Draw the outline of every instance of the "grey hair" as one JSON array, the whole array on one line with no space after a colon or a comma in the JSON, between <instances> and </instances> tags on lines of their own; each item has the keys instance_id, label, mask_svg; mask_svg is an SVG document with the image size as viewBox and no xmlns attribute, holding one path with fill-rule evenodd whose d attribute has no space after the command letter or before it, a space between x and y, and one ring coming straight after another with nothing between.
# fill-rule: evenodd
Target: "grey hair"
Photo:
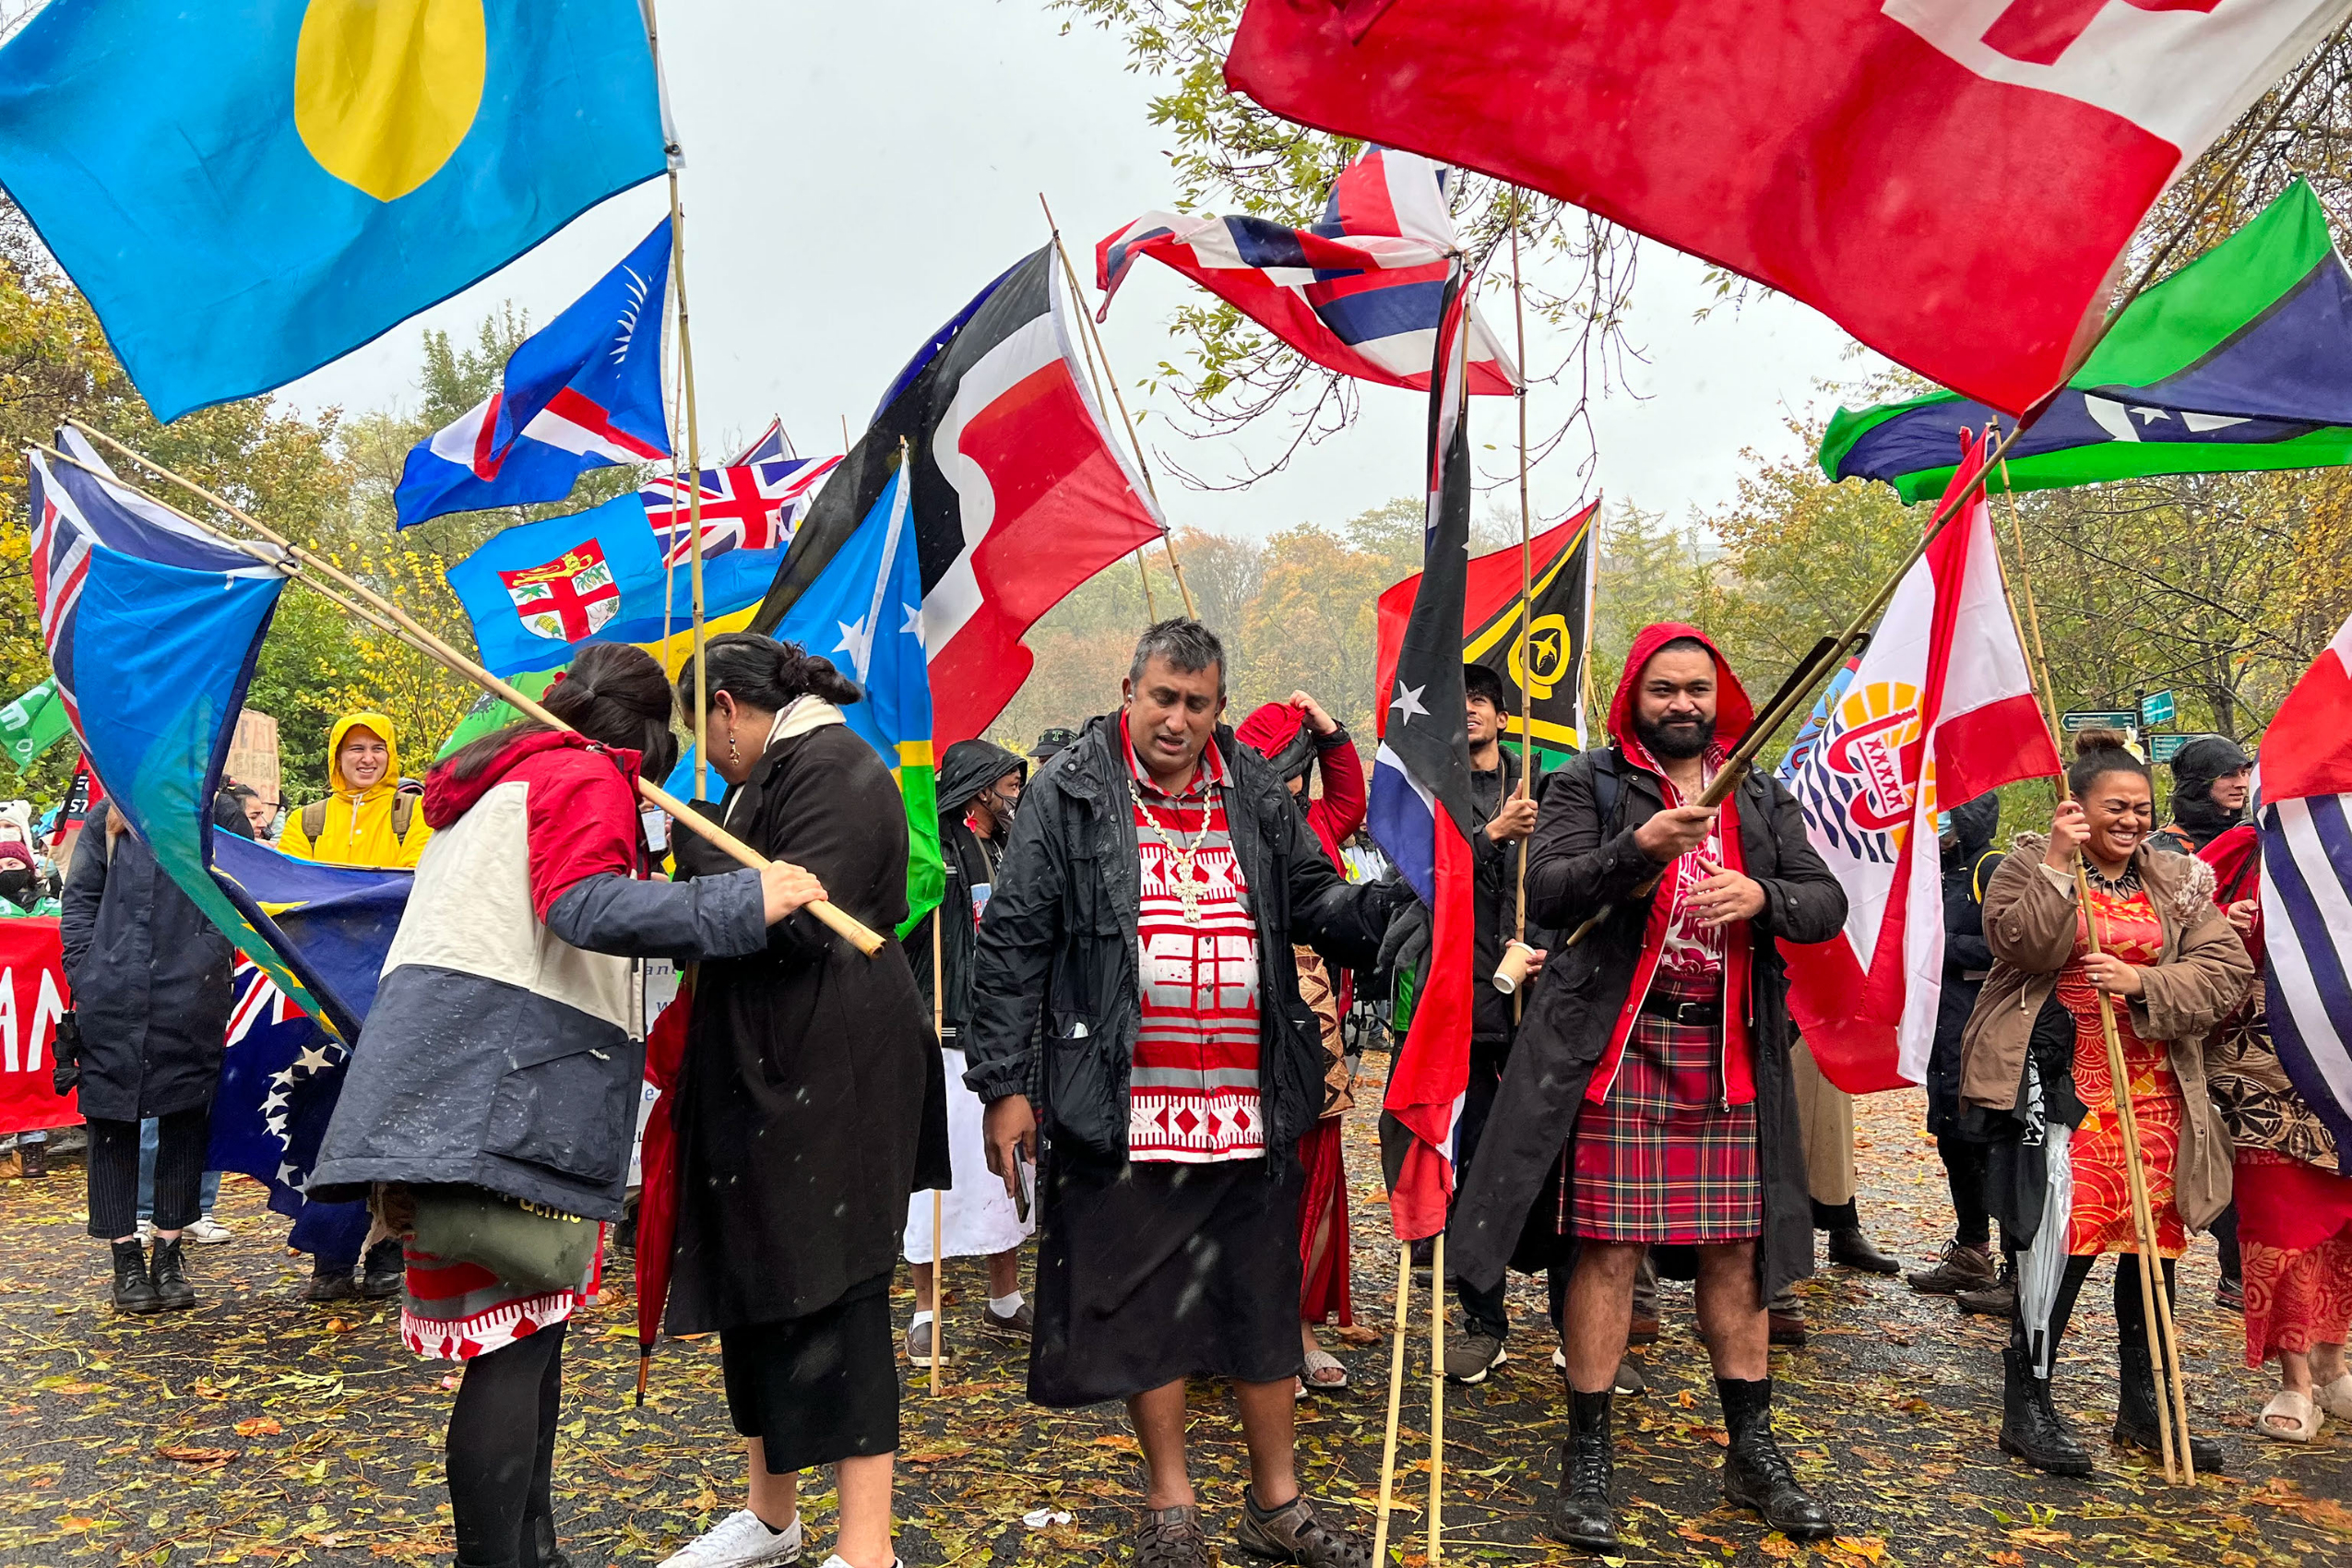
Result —
<instances>
[{"instance_id":1,"label":"grey hair","mask_svg":"<svg viewBox=\"0 0 2352 1568\"><path fill-rule=\"evenodd\" d=\"M1215 666L1218 673L1218 693L1220 699L1225 695L1226 665L1223 646L1216 635L1197 620L1178 617L1158 623L1146 628L1136 644L1128 679L1133 685L1140 686L1146 665L1155 659L1164 660L1178 672L1192 673Z\"/></svg>"}]
</instances>

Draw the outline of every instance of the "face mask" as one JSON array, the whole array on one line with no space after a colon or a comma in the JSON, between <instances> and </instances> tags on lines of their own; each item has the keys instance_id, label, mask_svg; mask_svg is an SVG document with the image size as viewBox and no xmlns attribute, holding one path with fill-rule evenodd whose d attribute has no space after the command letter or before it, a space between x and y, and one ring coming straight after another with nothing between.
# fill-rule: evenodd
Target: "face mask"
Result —
<instances>
[{"instance_id":1,"label":"face mask","mask_svg":"<svg viewBox=\"0 0 2352 1568\"><path fill-rule=\"evenodd\" d=\"M7 870L0 870L0 895L19 905L30 903L34 880L30 873L20 868L12 868Z\"/></svg>"}]
</instances>

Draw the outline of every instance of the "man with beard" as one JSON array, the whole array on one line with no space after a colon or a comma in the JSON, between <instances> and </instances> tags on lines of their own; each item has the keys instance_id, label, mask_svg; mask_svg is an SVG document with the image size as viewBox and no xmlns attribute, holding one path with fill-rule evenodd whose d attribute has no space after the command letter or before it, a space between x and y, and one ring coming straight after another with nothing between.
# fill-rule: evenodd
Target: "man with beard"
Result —
<instances>
[{"instance_id":1,"label":"man with beard","mask_svg":"<svg viewBox=\"0 0 2352 1568\"><path fill-rule=\"evenodd\" d=\"M989 1299L982 1323L992 1334L1026 1339L1034 1317L1019 1289L1018 1248L1035 1227L986 1169L981 1136L982 1105L961 1080L968 1065L961 1043L971 1014L971 967L980 920L987 905L1028 770L1023 758L985 740L970 739L948 747L938 770L939 833L946 883L938 912L919 921L904 941L920 992L927 1003L937 997L954 1183L940 1198L941 1239L932 1235L932 1194L920 1191L910 1197L902 1248L910 1264L916 1309L905 1339L906 1358L918 1368L932 1366L937 1342L937 1270L941 1257L985 1257ZM937 944L940 972L933 974L932 921L944 917Z\"/></svg>"},{"instance_id":2,"label":"man with beard","mask_svg":"<svg viewBox=\"0 0 2352 1568\"><path fill-rule=\"evenodd\" d=\"M2198 854L2227 830L2247 820L2253 761L2238 742L2216 734L2191 740L2172 760L2171 821L2151 837L2152 848Z\"/></svg>"},{"instance_id":3,"label":"man with beard","mask_svg":"<svg viewBox=\"0 0 2352 1568\"><path fill-rule=\"evenodd\" d=\"M1799 1540L1832 1535L1830 1515L1800 1486L1772 1435L1766 1301L1812 1268L1812 1219L1801 1135L1790 1075L1787 986L1776 941L1826 941L1843 928L1846 896L1808 841L1798 802L1766 775L1750 771L1720 809L1696 805L1753 715L1747 695L1710 641L1689 625L1663 623L1636 635L1609 715L1610 747L1582 754L1554 775L1527 851L1529 918L1563 932L1601 917L1584 942L1553 955L1539 980L1449 1232L1464 1280L1490 1287L1521 1244L1576 1242L1564 1317L1572 1426L1546 1527L1557 1538L1597 1553L1619 1550L1612 1503L1611 1390L1628 1339L1635 1273L1648 1248L1667 1248L1666 1270L1694 1248L1697 1314L1729 1432L1722 1479L1726 1498Z\"/></svg>"}]
</instances>

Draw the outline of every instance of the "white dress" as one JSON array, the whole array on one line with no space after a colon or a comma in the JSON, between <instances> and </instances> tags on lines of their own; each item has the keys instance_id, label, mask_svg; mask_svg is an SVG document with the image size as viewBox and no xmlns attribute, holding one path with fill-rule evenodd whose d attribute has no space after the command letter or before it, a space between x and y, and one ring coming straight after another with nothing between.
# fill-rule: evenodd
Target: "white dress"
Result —
<instances>
[{"instance_id":1,"label":"white dress","mask_svg":"<svg viewBox=\"0 0 2352 1568\"><path fill-rule=\"evenodd\" d=\"M946 1108L954 1186L939 1195L945 1256L954 1257L989 1256L1016 1248L1035 1231L1035 1208L1028 1222L1023 1222L1001 1179L987 1169L982 1131L983 1105L962 1080L967 1064L961 1050L947 1047L942 1051L946 1080ZM923 1192L911 1195L903 1243L904 1255L911 1263L932 1262L932 1193Z\"/></svg>"}]
</instances>

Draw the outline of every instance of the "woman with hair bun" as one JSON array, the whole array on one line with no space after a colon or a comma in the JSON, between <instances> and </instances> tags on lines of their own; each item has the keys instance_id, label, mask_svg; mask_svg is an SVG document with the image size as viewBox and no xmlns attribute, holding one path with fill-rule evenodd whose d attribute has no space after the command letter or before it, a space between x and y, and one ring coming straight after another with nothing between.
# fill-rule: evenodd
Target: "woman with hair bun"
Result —
<instances>
[{"instance_id":1,"label":"woman with hair bun","mask_svg":"<svg viewBox=\"0 0 2352 1568\"><path fill-rule=\"evenodd\" d=\"M675 1100L677 1228L666 1326L672 1335L719 1334L729 1413L749 1448L749 1504L668 1559L673 1568L747 1568L798 1560L802 1546L796 1473L837 1462L840 1530L828 1568L892 1568L891 1483L898 1431L898 1377L888 1301L937 1052L908 959L894 940L870 959L805 915L775 925L763 950L700 967ZM826 660L761 635L735 633L706 645L703 754L729 786L717 813L729 830L765 854L809 868L839 908L885 934L906 921L909 843L905 811L887 766L841 714L861 693ZM681 875L704 875L728 863L683 837L677 852ZM695 671L688 664L678 686L682 708L695 709Z\"/></svg>"},{"instance_id":2,"label":"woman with hair bun","mask_svg":"<svg viewBox=\"0 0 2352 1568\"><path fill-rule=\"evenodd\" d=\"M784 863L682 886L652 881L636 797L639 770L665 775L675 754L669 683L651 656L626 644L587 647L542 701L568 732L527 718L469 744L430 772L422 811L432 830L307 1191L329 1201L371 1195L386 1229L406 1241L402 1335L411 1351L464 1364L445 1443L457 1568L563 1568L552 1519L551 1485L566 1323L597 1281L598 1223L620 1220L644 1059L633 958L655 956L704 960L760 948L769 927L826 891L807 872Z\"/></svg>"},{"instance_id":3,"label":"woman with hair bun","mask_svg":"<svg viewBox=\"0 0 2352 1568\"><path fill-rule=\"evenodd\" d=\"M2001 1145L1993 1163L2013 1177L1992 1184L2005 1239L2028 1246L2042 1222L2037 1173L2044 1138L2070 1159L2074 1189L2066 1236L2067 1265L2046 1329L2013 1312L2000 1447L2052 1474L2088 1474L2092 1459L2052 1406L2049 1380L2075 1299L2099 1255L2137 1252L2127 1172L2100 1009L2111 1007L2123 1054L2167 1297L2187 1230L2206 1229L2230 1202L2232 1142L2205 1088L2204 1039L2246 996L2255 971L2242 942L2213 901L2214 871L2202 860L2152 850L2153 799L2149 768L2112 730L2083 731L2049 837L2021 835L1983 897L1984 934L1995 960L1961 1041L1961 1104L1975 1132ZM2112 1290L2119 1338L2118 1445L2157 1450L2156 1378L2136 1264L2119 1254ZM2195 1437L2191 1451L2199 1470L2219 1469L2219 1445ZM2088 910L2078 904L2077 855L2087 879Z\"/></svg>"}]
</instances>

